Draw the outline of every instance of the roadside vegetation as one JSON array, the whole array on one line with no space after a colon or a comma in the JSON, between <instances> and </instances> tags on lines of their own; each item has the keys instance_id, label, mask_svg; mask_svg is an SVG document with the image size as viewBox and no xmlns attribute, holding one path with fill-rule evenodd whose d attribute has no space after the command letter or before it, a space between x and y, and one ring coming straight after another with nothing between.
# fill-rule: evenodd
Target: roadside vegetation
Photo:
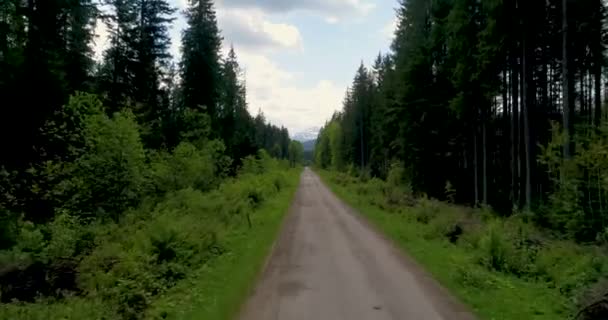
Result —
<instances>
[{"instance_id":1,"label":"roadside vegetation","mask_svg":"<svg viewBox=\"0 0 608 320\"><path fill-rule=\"evenodd\" d=\"M319 133L314 154L315 165L339 194L368 216L486 319L605 319L608 315L607 249L608 217L608 132L605 73L606 53L606 4L600 1L428 0L407 0L397 4L397 24L390 51L379 55L370 68L361 63L344 98L343 108L329 119Z\"/></svg>"},{"instance_id":2,"label":"roadside vegetation","mask_svg":"<svg viewBox=\"0 0 608 320\"><path fill-rule=\"evenodd\" d=\"M131 319L179 317L189 308L197 307L218 313L215 319L228 319L238 306L266 254L297 184L301 159L281 160L272 158L264 150L243 159L234 176L229 175L230 158L226 157L223 142L202 137L192 142L182 141L172 152L146 150L141 141L138 126L130 112L119 112L110 117L105 114L99 101L93 95L79 95L72 98L63 111L72 126L70 130L58 131L57 139L70 139L71 161L49 161L29 171L43 186L32 186L40 197L52 204L56 215L46 223L34 223L25 216L8 215L3 222L0 280L0 319ZM171 307L180 291L170 289L179 285L199 294L188 298L192 305L179 310ZM199 284L223 279L221 287L207 288ZM227 267L240 276L228 279L221 276ZM54 123L49 131L66 127L66 123ZM227 258L234 265L226 264Z\"/></svg>"},{"instance_id":3,"label":"roadside vegetation","mask_svg":"<svg viewBox=\"0 0 608 320\"><path fill-rule=\"evenodd\" d=\"M608 283L604 277L608 271L608 257L602 243L582 245L555 235L534 225L531 215L518 214L507 217L499 216L489 208L476 209L454 205L422 196L416 197L398 176L404 172L402 168L396 167L391 170L388 180L362 178L332 171L319 171L322 177L336 194L355 208L428 270L442 284L469 306L482 319L571 319L577 316L581 319L596 319L593 308L586 308L603 299Z\"/></svg>"},{"instance_id":4,"label":"roadside vegetation","mask_svg":"<svg viewBox=\"0 0 608 320\"><path fill-rule=\"evenodd\" d=\"M19 1L3 0L0 4L0 132L2 149L0 153L0 319L228 319L235 313L265 257L297 185L303 154L301 143L290 140L288 129L269 123L261 112L254 117L249 113L244 78L232 47L224 56L212 0L189 1L186 10L178 13L167 0L50 1L46 0ZM171 57L169 29L176 15L184 15L188 23L181 36L181 57ZM97 60L93 52L98 24L105 24L108 31L107 47Z\"/></svg>"}]
</instances>

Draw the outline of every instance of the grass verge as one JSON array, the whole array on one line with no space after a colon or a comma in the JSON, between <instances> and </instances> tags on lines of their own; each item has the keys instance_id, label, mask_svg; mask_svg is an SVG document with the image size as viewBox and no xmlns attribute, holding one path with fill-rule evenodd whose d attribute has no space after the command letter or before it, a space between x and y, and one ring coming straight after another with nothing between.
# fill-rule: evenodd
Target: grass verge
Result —
<instances>
[{"instance_id":1,"label":"grass verge","mask_svg":"<svg viewBox=\"0 0 608 320\"><path fill-rule=\"evenodd\" d=\"M579 272L573 265L578 264L576 260L556 262L560 259L550 260L547 267L552 270L540 273L541 258L536 258L533 270L527 271L526 276L495 270L487 265L486 239L479 234L474 246L462 241L452 243L442 234L449 222L440 222L452 212L445 212L445 217L441 219L441 212L430 218L424 217L430 211L417 205L409 207L403 205L388 209L384 204L384 195L373 186L381 182L363 182L351 180L344 183L344 178L333 172L319 171L323 180L337 196L356 209L372 223L414 258L444 286L462 301L470 306L473 311L480 319L507 320L534 319L538 320L569 319L574 313L576 302L573 297L578 288L593 280L584 278L593 270ZM444 211L465 210L446 205L437 204L436 211ZM480 226L484 233L490 227ZM503 265L514 265L513 259ZM569 288L565 283L569 281L574 285ZM581 254L577 260L584 260L585 256ZM542 258L543 252L533 254ZM605 265L600 265L599 270L605 270ZM487 221L483 225L495 223ZM470 238L476 237L472 231ZM552 243L552 248L559 246ZM549 278L546 274L555 275ZM531 268L527 263L526 268Z\"/></svg>"}]
</instances>

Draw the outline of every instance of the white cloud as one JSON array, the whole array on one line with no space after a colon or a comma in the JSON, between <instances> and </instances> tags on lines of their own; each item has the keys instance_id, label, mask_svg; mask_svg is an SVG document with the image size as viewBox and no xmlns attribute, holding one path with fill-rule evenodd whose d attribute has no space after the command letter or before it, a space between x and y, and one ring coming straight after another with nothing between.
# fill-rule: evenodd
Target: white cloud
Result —
<instances>
[{"instance_id":1,"label":"white cloud","mask_svg":"<svg viewBox=\"0 0 608 320\"><path fill-rule=\"evenodd\" d=\"M312 85L302 85L299 78L279 66L270 58L287 50L301 50L303 46L302 36L295 25L282 22L281 16L274 13L287 11L265 10L263 5L255 6L266 1L257 1L248 8L233 5L227 6L218 5L217 10L218 22L224 38L224 54L229 48L230 44L234 44L239 61L245 72L249 107L251 114L255 115L260 108L268 119L275 124L287 127L291 133L307 130L311 125L323 124L337 110L341 109L345 87L327 80L320 80ZM312 10L312 3L321 4L322 9L314 9L318 12L325 11L322 15L328 23L337 23L344 17L346 12L361 14L373 7L361 6L363 0L315 0L313 1L303 1L306 5L297 4L296 9ZM186 26L185 20L178 12L176 20L170 30L172 45L170 50L175 60L179 60L179 52L181 33ZM105 49L109 46L108 31L105 25L101 22L96 26L95 56L99 59ZM186 8L187 0L172 0L173 5L181 11ZM276 0L288 7L294 7L292 1L284 0ZM348 8L339 8L340 4L346 4ZM246 0L233 0L233 2L242 3Z\"/></svg>"},{"instance_id":2,"label":"white cloud","mask_svg":"<svg viewBox=\"0 0 608 320\"><path fill-rule=\"evenodd\" d=\"M247 8L245 9L257 8L269 13L283 13L300 10L312 12L323 16L328 23L336 23L344 17L355 15L366 15L375 8L375 5L367 0L220 0L218 5L228 8Z\"/></svg>"},{"instance_id":3,"label":"white cloud","mask_svg":"<svg viewBox=\"0 0 608 320\"><path fill-rule=\"evenodd\" d=\"M250 112L255 115L260 108L269 120L278 125L284 125L293 133L308 129L312 124L317 125L330 118L335 111L340 109L344 92L344 88L328 80L321 80L312 86L303 86L298 84L295 76L281 68L268 58L262 55L245 51L240 52L239 59L245 71Z\"/></svg>"},{"instance_id":4,"label":"white cloud","mask_svg":"<svg viewBox=\"0 0 608 320\"><path fill-rule=\"evenodd\" d=\"M244 47L253 50L270 50L282 48L295 49L300 49L302 46L302 38L298 28L293 25L282 23L276 23L269 20L267 16L263 11L256 9L220 9L218 12L218 22L222 30L223 37L227 43L238 43L240 47Z\"/></svg>"},{"instance_id":5,"label":"white cloud","mask_svg":"<svg viewBox=\"0 0 608 320\"><path fill-rule=\"evenodd\" d=\"M397 17L395 17L382 28L381 32L384 37L388 39L392 39L397 28L398 24L398 22Z\"/></svg>"}]
</instances>

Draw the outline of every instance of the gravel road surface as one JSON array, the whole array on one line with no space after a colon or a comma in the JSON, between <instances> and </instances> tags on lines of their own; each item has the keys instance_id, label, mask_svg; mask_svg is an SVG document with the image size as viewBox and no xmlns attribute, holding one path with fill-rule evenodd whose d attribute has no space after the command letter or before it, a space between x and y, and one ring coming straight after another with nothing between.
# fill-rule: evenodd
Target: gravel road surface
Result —
<instances>
[{"instance_id":1,"label":"gravel road surface","mask_svg":"<svg viewBox=\"0 0 608 320\"><path fill-rule=\"evenodd\" d=\"M429 320L456 320L475 319L465 307L458 302L411 259L404 254L356 213L341 201L322 183L317 175L307 168L304 172L295 198L270 257L255 289L242 309L239 317L243 320L344 320L382 319Z\"/></svg>"}]
</instances>

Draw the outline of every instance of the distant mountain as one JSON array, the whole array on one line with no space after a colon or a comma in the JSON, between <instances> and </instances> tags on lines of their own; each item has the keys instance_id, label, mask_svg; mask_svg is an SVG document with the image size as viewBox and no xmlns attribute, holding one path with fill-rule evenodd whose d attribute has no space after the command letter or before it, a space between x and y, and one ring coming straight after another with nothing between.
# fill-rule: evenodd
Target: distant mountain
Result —
<instances>
[{"instance_id":1,"label":"distant mountain","mask_svg":"<svg viewBox=\"0 0 608 320\"><path fill-rule=\"evenodd\" d=\"M316 143L316 139L312 140L304 141L302 142L304 149L304 151L313 151Z\"/></svg>"},{"instance_id":2,"label":"distant mountain","mask_svg":"<svg viewBox=\"0 0 608 320\"><path fill-rule=\"evenodd\" d=\"M312 127L310 128L305 130L297 133L292 136L292 140L296 140L304 143L305 142L313 140L317 140L316 139L320 130L320 128L318 127Z\"/></svg>"}]
</instances>

